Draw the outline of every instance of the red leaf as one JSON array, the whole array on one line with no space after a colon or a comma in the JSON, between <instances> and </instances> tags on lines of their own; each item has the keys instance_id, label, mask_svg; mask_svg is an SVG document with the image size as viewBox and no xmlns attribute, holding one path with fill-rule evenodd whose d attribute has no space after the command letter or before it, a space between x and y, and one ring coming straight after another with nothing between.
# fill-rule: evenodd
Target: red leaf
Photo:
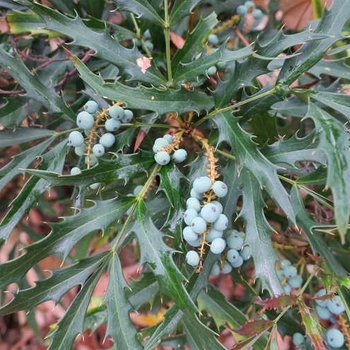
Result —
<instances>
[{"instance_id":1,"label":"red leaf","mask_svg":"<svg viewBox=\"0 0 350 350\"><path fill-rule=\"evenodd\" d=\"M290 305L296 305L297 303L297 296L295 295L281 295L279 296L267 299L260 299L255 302L257 304L266 308L271 309L282 308L286 307Z\"/></svg>"},{"instance_id":2,"label":"red leaf","mask_svg":"<svg viewBox=\"0 0 350 350\"><path fill-rule=\"evenodd\" d=\"M180 49L184 46L185 40L180 36L172 32L170 32L170 37L171 41L174 45L176 48Z\"/></svg>"},{"instance_id":3,"label":"red leaf","mask_svg":"<svg viewBox=\"0 0 350 350\"><path fill-rule=\"evenodd\" d=\"M251 336L257 335L267 330L273 326L275 322L268 320L252 320L254 321L249 321L237 329L234 329L234 333L235 332L242 335Z\"/></svg>"}]
</instances>

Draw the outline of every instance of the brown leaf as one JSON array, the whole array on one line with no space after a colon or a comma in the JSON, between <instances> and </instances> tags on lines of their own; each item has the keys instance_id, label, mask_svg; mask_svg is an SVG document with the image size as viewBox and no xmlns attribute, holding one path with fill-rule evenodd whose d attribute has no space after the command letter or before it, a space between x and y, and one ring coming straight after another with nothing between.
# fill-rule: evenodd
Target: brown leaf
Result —
<instances>
[{"instance_id":1,"label":"brown leaf","mask_svg":"<svg viewBox=\"0 0 350 350\"><path fill-rule=\"evenodd\" d=\"M252 320L254 321L249 321L233 331L235 332L242 335L250 336L254 336L260 334L260 333L265 331L272 327L274 324L274 322L270 320Z\"/></svg>"},{"instance_id":2,"label":"brown leaf","mask_svg":"<svg viewBox=\"0 0 350 350\"><path fill-rule=\"evenodd\" d=\"M273 309L280 308L284 308L290 305L296 305L297 303L297 296L295 295L285 295L287 294L267 299L260 299L255 302L257 304L266 308Z\"/></svg>"}]
</instances>

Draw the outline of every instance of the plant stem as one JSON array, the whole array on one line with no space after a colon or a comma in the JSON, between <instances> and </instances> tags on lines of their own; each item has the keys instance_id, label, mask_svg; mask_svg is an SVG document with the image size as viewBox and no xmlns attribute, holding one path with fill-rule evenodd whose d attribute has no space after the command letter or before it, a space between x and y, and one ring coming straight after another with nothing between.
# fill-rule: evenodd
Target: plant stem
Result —
<instances>
[{"instance_id":1,"label":"plant stem","mask_svg":"<svg viewBox=\"0 0 350 350\"><path fill-rule=\"evenodd\" d=\"M165 39L166 59L167 73L168 85L171 86L173 85L172 68L171 64L170 39L170 33L169 12L169 7L168 0L164 0L164 33Z\"/></svg>"}]
</instances>

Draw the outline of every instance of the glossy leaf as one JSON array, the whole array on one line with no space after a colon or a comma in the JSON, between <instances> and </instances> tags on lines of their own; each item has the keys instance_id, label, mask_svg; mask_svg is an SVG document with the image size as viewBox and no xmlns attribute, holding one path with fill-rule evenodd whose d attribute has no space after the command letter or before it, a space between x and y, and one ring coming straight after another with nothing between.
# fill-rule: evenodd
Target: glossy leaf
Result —
<instances>
[{"instance_id":1,"label":"glossy leaf","mask_svg":"<svg viewBox=\"0 0 350 350\"><path fill-rule=\"evenodd\" d=\"M169 21L171 26L175 24L191 14L191 13L194 9L201 1L202 0L184 0L182 1L176 1L173 5L170 15L170 19Z\"/></svg>"},{"instance_id":2,"label":"glossy leaf","mask_svg":"<svg viewBox=\"0 0 350 350\"><path fill-rule=\"evenodd\" d=\"M31 128L20 128L22 127L12 130L8 129L0 130L0 147L6 147L12 145L19 144L47 137L54 135L53 131L47 129ZM49 141L51 142L54 140L52 139Z\"/></svg>"}]
</instances>

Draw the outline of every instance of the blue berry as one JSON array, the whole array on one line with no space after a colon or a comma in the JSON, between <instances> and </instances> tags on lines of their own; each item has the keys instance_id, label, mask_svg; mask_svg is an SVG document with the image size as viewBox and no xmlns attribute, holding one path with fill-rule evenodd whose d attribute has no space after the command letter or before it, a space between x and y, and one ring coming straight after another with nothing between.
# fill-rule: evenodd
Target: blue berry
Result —
<instances>
[{"instance_id":1,"label":"blue berry","mask_svg":"<svg viewBox=\"0 0 350 350\"><path fill-rule=\"evenodd\" d=\"M289 266L291 266L291 262L289 260L285 259L281 261L280 264L281 269L283 269Z\"/></svg>"},{"instance_id":2,"label":"blue berry","mask_svg":"<svg viewBox=\"0 0 350 350\"><path fill-rule=\"evenodd\" d=\"M81 169L78 167L74 167L70 170L70 174L72 175L76 175L81 174Z\"/></svg>"},{"instance_id":3,"label":"blue berry","mask_svg":"<svg viewBox=\"0 0 350 350\"><path fill-rule=\"evenodd\" d=\"M240 255L238 258L238 259L233 262L231 262L232 267L237 268L243 265L243 259Z\"/></svg>"},{"instance_id":4,"label":"blue berry","mask_svg":"<svg viewBox=\"0 0 350 350\"><path fill-rule=\"evenodd\" d=\"M199 199L198 199L194 197L191 197L187 199L186 203L186 207L188 208L192 208L196 210L198 212L200 211L201 207L201 205Z\"/></svg>"},{"instance_id":5,"label":"blue berry","mask_svg":"<svg viewBox=\"0 0 350 350\"><path fill-rule=\"evenodd\" d=\"M103 146L107 148L112 147L115 142L115 136L111 133L106 133L102 135L99 141L99 143Z\"/></svg>"},{"instance_id":6,"label":"blue berry","mask_svg":"<svg viewBox=\"0 0 350 350\"><path fill-rule=\"evenodd\" d=\"M226 246L226 241L224 239L220 238L215 238L212 242L210 246L210 249L212 253L217 254L221 254L224 250Z\"/></svg>"},{"instance_id":7,"label":"blue berry","mask_svg":"<svg viewBox=\"0 0 350 350\"><path fill-rule=\"evenodd\" d=\"M94 124L94 117L89 113L85 111L83 111L77 114L76 123L78 127L84 129L88 130L92 128Z\"/></svg>"},{"instance_id":8,"label":"blue berry","mask_svg":"<svg viewBox=\"0 0 350 350\"><path fill-rule=\"evenodd\" d=\"M170 155L165 151L158 151L154 156L154 158L157 164L162 165L167 165L170 161Z\"/></svg>"},{"instance_id":9,"label":"blue berry","mask_svg":"<svg viewBox=\"0 0 350 350\"><path fill-rule=\"evenodd\" d=\"M193 247L197 247L201 246L201 241L198 237L196 240L192 241L187 241L188 244Z\"/></svg>"},{"instance_id":10,"label":"blue berry","mask_svg":"<svg viewBox=\"0 0 350 350\"><path fill-rule=\"evenodd\" d=\"M332 317L332 313L327 309L329 308L318 306L320 305L316 305L315 309L317 314L320 319L324 320L328 320Z\"/></svg>"},{"instance_id":11,"label":"blue berry","mask_svg":"<svg viewBox=\"0 0 350 350\"><path fill-rule=\"evenodd\" d=\"M121 106L115 105L114 105L108 109L108 112L111 118L119 120L122 120L125 115L125 111L124 110Z\"/></svg>"},{"instance_id":12,"label":"blue berry","mask_svg":"<svg viewBox=\"0 0 350 350\"><path fill-rule=\"evenodd\" d=\"M252 1L246 1L244 5L248 8L255 8L255 3Z\"/></svg>"},{"instance_id":13,"label":"blue berry","mask_svg":"<svg viewBox=\"0 0 350 350\"><path fill-rule=\"evenodd\" d=\"M128 109L125 109L124 111L124 115L122 119L123 124L124 123L128 123L132 120L134 116L132 111Z\"/></svg>"},{"instance_id":14,"label":"blue berry","mask_svg":"<svg viewBox=\"0 0 350 350\"><path fill-rule=\"evenodd\" d=\"M96 190L100 187L101 183L93 183L89 185L90 189L95 190Z\"/></svg>"},{"instance_id":15,"label":"blue berry","mask_svg":"<svg viewBox=\"0 0 350 350\"><path fill-rule=\"evenodd\" d=\"M343 346L345 341L344 335L337 329L334 328L332 329L327 330L326 335L326 339L328 344L333 347L335 348L339 348Z\"/></svg>"},{"instance_id":16,"label":"blue berry","mask_svg":"<svg viewBox=\"0 0 350 350\"><path fill-rule=\"evenodd\" d=\"M180 149L175 150L172 157L175 163L180 163L184 161L187 157L187 151L184 149L180 148Z\"/></svg>"},{"instance_id":17,"label":"blue berry","mask_svg":"<svg viewBox=\"0 0 350 350\"><path fill-rule=\"evenodd\" d=\"M138 185L134 188L133 193L133 195L136 196L138 196L142 190L143 189L143 185Z\"/></svg>"},{"instance_id":18,"label":"blue berry","mask_svg":"<svg viewBox=\"0 0 350 350\"><path fill-rule=\"evenodd\" d=\"M197 216L197 217L192 220L191 225L192 228L194 232L198 234L202 234L206 229L207 228L207 224L205 220L202 218Z\"/></svg>"},{"instance_id":19,"label":"blue berry","mask_svg":"<svg viewBox=\"0 0 350 350\"><path fill-rule=\"evenodd\" d=\"M191 227L192 226L187 226L182 230L183 237L187 242L190 241L194 241L198 239L198 235L195 233Z\"/></svg>"},{"instance_id":20,"label":"blue berry","mask_svg":"<svg viewBox=\"0 0 350 350\"><path fill-rule=\"evenodd\" d=\"M244 242L242 236L241 238L238 234L230 232L227 236L226 239L226 240L228 247L233 249L240 250L242 247Z\"/></svg>"},{"instance_id":21,"label":"blue berry","mask_svg":"<svg viewBox=\"0 0 350 350\"><path fill-rule=\"evenodd\" d=\"M222 197L226 196L227 192L228 192L228 188L226 184L224 182L220 181L215 181L212 187L212 189L217 197L221 198Z\"/></svg>"},{"instance_id":22,"label":"blue berry","mask_svg":"<svg viewBox=\"0 0 350 350\"><path fill-rule=\"evenodd\" d=\"M208 37L208 43L214 46L217 46L219 43L219 39L217 35L215 34L210 34Z\"/></svg>"},{"instance_id":23,"label":"blue berry","mask_svg":"<svg viewBox=\"0 0 350 350\"><path fill-rule=\"evenodd\" d=\"M238 251L234 249L229 249L226 254L226 258L230 263L234 263L238 261L240 257L240 255Z\"/></svg>"},{"instance_id":24,"label":"blue berry","mask_svg":"<svg viewBox=\"0 0 350 350\"><path fill-rule=\"evenodd\" d=\"M207 242L211 242L216 238L222 238L223 234L223 231L220 231L215 229L211 227L205 237Z\"/></svg>"},{"instance_id":25,"label":"blue berry","mask_svg":"<svg viewBox=\"0 0 350 350\"><path fill-rule=\"evenodd\" d=\"M261 19L263 16L263 12L259 9L254 9L252 13L253 18L257 20Z\"/></svg>"},{"instance_id":26,"label":"blue berry","mask_svg":"<svg viewBox=\"0 0 350 350\"><path fill-rule=\"evenodd\" d=\"M240 254L242 256L243 260L249 260L251 255L251 251L249 245L246 245L241 249Z\"/></svg>"},{"instance_id":27,"label":"blue berry","mask_svg":"<svg viewBox=\"0 0 350 350\"><path fill-rule=\"evenodd\" d=\"M154 153L156 153L160 151L164 147L168 146L169 144L168 140L162 137L161 138L157 138L154 142L152 149Z\"/></svg>"},{"instance_id":28,"label":"blue berry","mask_svg":"<svg viewBox=\"0 0 350 350\"><path fill-rule=\"evenodd\" d=\"M87 164L91 166L92 166L98 163L97 157L93 154L92 154L88 157L87 155L85 158L85 164Z\"/></svg>"},{"instance_id":29,"label":"blue berry","mask_svg":"<svg viewBox=\"0 0 350 350\"><path fill-rule=\"evenodd\" d=\"M297 347L301 346L304 342L305 340L304 335L300 334L302 333L297 332L293 334L292 339L293 344Z\"/></svg>"},{"instance_id":30,"label":"blue berry","mask_svg":"<svg viewBox=\"0 0 350 350\"><path fill-rule=\"evenodd\" d=\"M188 251L186 255L186 261L189 265L193 266L197 266L199 263L200 259L199 255L196 251L190 250L192 251Z\"/></svg>"},{"instance_id":31,"label":"blue berry","mask_svg":"<svg viewBox=\"0 0 350 350\"><path fill-rule=\"evenodd\" d=\"M217 73L217 67L215 66L210 66L206 71L206 73L208 76L213 75Z\"/></svg>"},{"instance_id":32,"label":"blue berry","mask_svg":"<svg viewBox=\"0 0 350 350\"><path fill-rule=\"evenodd\" d=\"M168 141L168 144L171 144L173 141L173 136L170 134L166 134L162 137Z\"/></svg>"},{"instance_id":33,"label":"blue berry","mask_svg":"<svg viewBox=\"0 0 350 350\"><path fill-rule=\"evenodd\" d=\"M216 205L214 206L216 206L219 213L220 214L222 214L223 210L223 208L222 204L218 201L212 201L211 203Z\"/></svg>"},{"instance_id":34,"label":"blue berry","mask_svg":"<svg viewBox=\"0 0 350 350\"><path fill-rule=\"evenodd\" d=\"M83 145L74 148L74 150L75 154L79 156L83 156L85 153L86 149L86 145L85 144L81 144Z\"/></svg>"},{"instance_id":35,"label":"blue berry","mask_svg":"<svg viewBox=\"0 0 350 350\"><path fill-rule=\"evenodd\" d=\"M187 225L191 225L192 222L198 215L197 211L193 208L188 208L184 213L183 217L186 224Z\"/></svg>"},{"instance_id":36,"label":"blue berry","mask_svg":"<svg viewBox=\"0 0 350 350\"><path fill-rule=\"evenodd\" d=\"M227 229L228 225L228 219L226 215L224 214L220 214L217 220L214 222L213 227L218 230L223 230Z\"/></svg>"},{"instance_id":37,"label":"blue berry","mask_svg":"<svg viewBox=\"0 0 350 350\"><path fill-rule=\"evenodd\" d=\"M211 179L207 176L203 176L196 178L193 183L193 188L197 193L201 194L206 192L211 188L212 184L212 183Z\"/></svg>"},{"instance_id":38,"label":"blue berry","mask_svg":"<svg viewBox=\"0 0 350 350\"><path fill-rule=\"evenodd\" d=\"M92 149L93 154L97 157L99 157L103 155L105 153L105 149L103 145L101 144L95 144Z\"/></svg>"},{"instance_id":39,"label":"blue berry","mask_svg":"<svg viewBox=\"0 0 350 350\"><path fill-rule=\"evenodd\" d=\"M220 274L220 266L218 262L215 262L211 270L211 273L209 273L213 276L216 276Z\"/></svg>"},{"instance_id":40,"label":"blue berry","mask_svg":"<svg viewBox=\"0 0 350 350\"><path fill-rule=\"evenodd\" d=\"M72 131L69 135L68 140L70 145L74 147L78 147L84 144L84 138L81 132L77 131Z\"/></svg>"},{"instance_id":41,"label":"blue berry","mask_svg":"<svg viewBox=\"0 0 350 350\"><path fill-rule=\"evenodd\" d=\"M315 299L316 304L322 307L327 307L327 299L322 300L320 299ZM315 294L315 297L319 297L327 295L326 294L326 290L322 288L323 289L318 290Z\"/></svg>"},{"instance_id":42,"label":"blue berry","mask_svg":"<svg viewBox=\"0 0 350 350\"><path fill-rule=\"evenodd\" d=\"M232 270L232 266L229 262L225 261L221 271L224 274L229 274Z\"/></svg>"},{"instance_id":43,"label":"blue berry","mask_svg":"<svg viewBox=\"0 0 350 350\"><path fill-rule=\"evenodd\" d=\"M294 276L288 279L288 284L293 288L300 288L302 286L303 280L301 276L297 274L297 275Z\"/></svg>"},{"instance_id":44,"label":"blue berry","mask_svg":"<svg viewBox=\"0 0 350 350\"><path fill-rule=\"evenodd\" d=\"M119 129L121 125L121 122L119 120L111 118L112 119L108 119L105 123L105 127L107 131L115 131Z\"/></svg>"},{"instance_id":45,"label":"blue berry","mask_svg":"<svg viewBox=\"0 0 350 350\"><path fill-rule=\"evenodd\" d=\"M201 194L197 192L192 188L190 192L190 196L193 197L197 198L198 199L202 199L202 195Z\"/></svg>"},{"instance_id":46,"label":"blue berry","mask_svg":"<svg viewBox=\"0 0 350 350\"><path fill-rule=\"evenodd\" d=\"M247 12L247 7L244 5L239 5L236 10L236 13L241 16L244 16Z\"/></svg>"},{"instance_id":47,"label":"blue berry","mask_svg":"<svg viewBox=\"0 0 350 350\"><path fill-rule=\"evenodd\" d=\"M326 305L329 311L334 314L339 314L345 311L345 307L340 297L341 296L336 295L331 299L326 301Z\"/></svg>"},{"instance_id":48,"label":"blue berry","mask_svg":"<svg viewBox=\"0 0 350 350\"><path fill-rule=\"evenodd\" d=\"M283 273L285 277L289 278L293 277L297 275L297 271L296 267L292 266L289 266L284 269L283 268Z\"/></svg>"},{"instance_id":49,"label":"blue berry","mask_svg":"<svg viewBox=\"0 0 350 350\"><path fill-rule=\"evenodd\" d=\"M90 100L91 101L87 101L83 107L85 111L89 112L87 113L92 113L92 114L97 112L98 108L98 104L94 101Z\"/></svg>"},{"instance_id":50,"label":"blue berry","mask_svg":"<svg viewBox=\"0 0 350 350\"><path fill-rule=\"evenodd\" d=\"M202 217L206 222L211 223L215 222L219 217L220 214L219 213L217 208L215 204L209 203L208 203L204 205L201 210L200 213Z\"/></svg>"}]
</instances>

